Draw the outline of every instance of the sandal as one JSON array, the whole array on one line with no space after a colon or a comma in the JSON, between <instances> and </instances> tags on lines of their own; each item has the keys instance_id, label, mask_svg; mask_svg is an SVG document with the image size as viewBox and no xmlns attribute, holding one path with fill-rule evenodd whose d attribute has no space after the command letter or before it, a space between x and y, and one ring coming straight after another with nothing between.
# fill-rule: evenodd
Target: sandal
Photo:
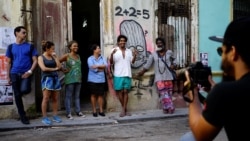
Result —
<instances>
[{"instance_id":1,"label":"sandal","mask_svg":"<svg viewBox=\"0 0 250 141\"><path fill-rule=\"evenodd\" d=\"M126 116L125 115L124 111L123 113L122 111L119 116L122 117Z\"/></svg>"}]
</instances>

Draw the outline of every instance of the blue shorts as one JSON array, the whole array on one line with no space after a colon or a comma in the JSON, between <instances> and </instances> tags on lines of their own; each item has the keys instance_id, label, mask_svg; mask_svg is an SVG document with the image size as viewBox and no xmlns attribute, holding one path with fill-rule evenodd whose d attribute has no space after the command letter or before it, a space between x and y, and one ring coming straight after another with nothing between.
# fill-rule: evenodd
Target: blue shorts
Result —
<instances>
[{"instance_id":1,"label":"blue shorts","mask_svg":"<svg viewBox=\"0 0 250 141\"><path fill-rule=\"evenodd\" d=\"M52 76L45 76L43 77L42 78L41 82L42 86L42 90L46 89L48 90L52 90L56 91L54 90L59 90L61 89L61 85L58 77L56 76L50 77Z\"/></svg>"},{"instance_id":2,"label":"blue shorts","mask_svg":"<svg viewBox=\"0 0 250 141\"><path fill-rule=\"evenodd\" d=\"M131 78L129 77L115 77L115 75L113 79L114 89L117 90L121 90L125 89L130 90L131 88Z\"/></svg>"}]
</instances>

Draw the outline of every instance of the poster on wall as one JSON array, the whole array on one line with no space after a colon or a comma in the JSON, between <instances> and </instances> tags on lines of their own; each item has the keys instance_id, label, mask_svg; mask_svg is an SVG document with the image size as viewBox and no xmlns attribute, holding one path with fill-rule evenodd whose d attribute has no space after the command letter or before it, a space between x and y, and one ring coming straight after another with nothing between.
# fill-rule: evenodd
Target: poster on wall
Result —
<instances>
[{"instance_id":1,"label":"poster on wall","mask_svg":"<svg viewBox=\"0 0 250 141\"><path fill-rule=\"evenodd\" d=\"M11 86L9 85L0 85L0 105L13 105L13 91Z\"/></svg>"},{"instance_id":2,"label":"poster on wall","mask_svg":"<svg viewBox=\"0 0 250 141\"><path fill-rule=\"evenodd\" d=\"M8 45L14 42L15 42L14 29L10 27L0 27L0 49L7 49Z\"/></svg>"},{"instance_id":3,"label":"poster on wall","mask_svg":"<svg viewBox=\"0 0 250 141\"><path fill-rule=\"evenodd\" d=\"M7 57L6 59L5 54L0 54L0 85L7 85L8 84L7 75Z\"/></svg>"},{"instance_id":4,"label":"poster on wall","mask_svg":"<svg viewBox=\"0 0 250 141\"><path fill-rule=\"evenodd\" d=\"M200 53L200 60L204 66L208 66L208 53Z\"/></svg>"}]
</instances>

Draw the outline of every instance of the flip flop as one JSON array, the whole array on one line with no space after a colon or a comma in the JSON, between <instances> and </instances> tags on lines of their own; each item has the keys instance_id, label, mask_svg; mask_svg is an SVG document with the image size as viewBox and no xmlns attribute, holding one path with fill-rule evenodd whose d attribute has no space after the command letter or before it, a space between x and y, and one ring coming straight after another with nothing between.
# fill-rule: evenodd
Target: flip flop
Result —
<instances>
[{"instance_id":1,"label":"flip flop","mask_svg":"<svg viewBox=\"0 0 250 141\"><path fill-rule=\"evenodd\" d=\"M126 116L131 116L132 114L128 112L126 112Z\"/></svg>"},{"instance_id":2,"label":"flip flop","mask_svg":"<svg viewBox=\"0 0 250 141\"><path fill-rule=\"evenodd\" d=\"M119 116L122 117L126 116L125 115L124 111L123 113L122 111Z\"/></svg>"}]
</instances>

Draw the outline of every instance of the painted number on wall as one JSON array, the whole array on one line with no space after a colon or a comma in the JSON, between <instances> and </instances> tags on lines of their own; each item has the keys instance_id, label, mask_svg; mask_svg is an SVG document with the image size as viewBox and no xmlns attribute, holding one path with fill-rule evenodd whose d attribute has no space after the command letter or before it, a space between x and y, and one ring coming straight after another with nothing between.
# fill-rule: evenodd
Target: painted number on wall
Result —
<instances>
[{"instance_id":1,"label":"painted number on wall","mask_svg":"<svg viewBox=\"0 0 250 141\"><path fill-rule=\"evenodd\" d=\"M151 18L150 17L149 10L144 9L142 10L137 10L136 8L132 7L131 7L128 9L123 9L122 7L118 6L115 8L116 13L115 11L115 15L118 16L122 16L126 15L124 16L129 16L133 17L142 16L142 18L147 19Z\"/></svg>"}]
</instances>

